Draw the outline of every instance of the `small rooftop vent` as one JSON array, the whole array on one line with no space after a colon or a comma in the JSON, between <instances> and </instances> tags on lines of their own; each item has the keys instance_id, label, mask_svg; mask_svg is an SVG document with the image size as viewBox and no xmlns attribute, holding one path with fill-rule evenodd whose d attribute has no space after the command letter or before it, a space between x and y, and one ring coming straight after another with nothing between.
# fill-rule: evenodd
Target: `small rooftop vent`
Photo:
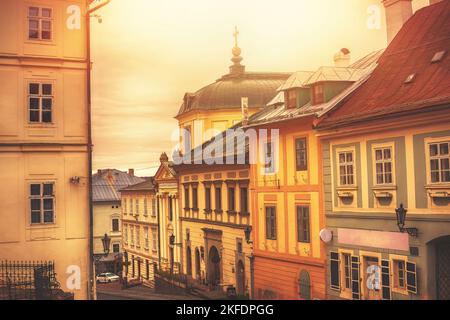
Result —
<instances>
[{"instance_id":1,"label":"small rooftop vent","mask_svg":"<svg viewBox=\"0 0 450 320\"><path fill-rule=\"evenodd\" d=\"M436 52L433 57L431 61L431 63L436 63L442 61L446 53L446 51L445 50L441 50L443 51Z\"/></svg>"},{"instance_id":2,"label":"small rooftop vent","mask_svg":"<svg viewBox=\"0 0 450 320\"><path fill-rule=\"evenodd\" d=\"M413 73L409 75L408 76L404 82L406 84L412 83L416 76L416 75L417 74Z\"/></svg>"}]
</instances>

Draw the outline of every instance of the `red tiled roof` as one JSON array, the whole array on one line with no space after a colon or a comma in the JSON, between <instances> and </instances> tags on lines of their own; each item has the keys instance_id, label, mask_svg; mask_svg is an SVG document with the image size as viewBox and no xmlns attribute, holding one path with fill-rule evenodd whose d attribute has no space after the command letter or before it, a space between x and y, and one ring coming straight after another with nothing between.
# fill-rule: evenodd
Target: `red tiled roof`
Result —
<instances>
[{"instance_id":1,"label":"red tiled roof","mask_svg":"<svg viewBox=\"0 0 450 320\"><path fill-rule=\"evenodd\" d=\"M438 3L424 8L418 11L408 20L380 58L377 67L373 72L369 79L339 105L324 116L318 123L318 127L332 127L357 121L385 115L416 110L434 106L450 104L450 51L450 1L445 0ZM431 63L433 57L437 52L447 50L443 59L439 62ZM411 83L404 82L411 73L416 75Z\"/></svg>"}]
</instances>

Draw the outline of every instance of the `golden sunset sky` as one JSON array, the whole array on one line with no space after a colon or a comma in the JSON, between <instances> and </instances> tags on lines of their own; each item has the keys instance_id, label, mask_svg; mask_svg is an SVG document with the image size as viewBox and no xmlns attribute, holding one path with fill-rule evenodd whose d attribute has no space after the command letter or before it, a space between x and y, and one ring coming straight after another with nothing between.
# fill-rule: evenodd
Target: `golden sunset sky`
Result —
<instances>
[{"instance_id":1,"label":"golden sunset sky","mask_svg":"<svg viewBox=\"0 0 450 320\"><path fill-rule=\"evenodd\" d=\"M100 24L92 18L93 109L94 169L105 168L127 169L134 168L137 175L152 175L159 164L159 156L162 151L170 153L175 144L171 137L176 137L177 122L174 118L181 104L184 92L193 92L214 81L227 72L230 63L234 26L239 26L239 42L247 71L270 71L291 72L299 70L314 70L323 65L333 65L333 56L342 46L350 49L353 62L372 51L386 47L386 34L384 10L380 0L123 0L112 0L110 4L98 11L104 21ZM367 9L372 5L378 5L382 13L380 29L371 29L366 25L370 15ZM428 0L413 0L414 10L428 4Z\"/></svg>"}]
</instances>

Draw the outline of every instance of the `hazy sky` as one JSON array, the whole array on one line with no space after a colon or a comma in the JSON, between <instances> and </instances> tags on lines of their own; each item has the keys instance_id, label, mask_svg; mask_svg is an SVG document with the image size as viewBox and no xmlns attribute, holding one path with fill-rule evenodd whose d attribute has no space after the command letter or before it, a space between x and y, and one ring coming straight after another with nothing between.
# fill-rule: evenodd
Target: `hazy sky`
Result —
<instances>
[{"instance_id":1,"label":"hazy sky","mask_svg":"<svg viewBox=\"0 0 450 320\"><path fill-rule=\"evenodd\" d=\"M234 42L232 35L235 24L240 29L239 42L247 71L280 71L313 70L323 65L333 65L333 54L343 47L350 49L353 61L375 50L386 47L386 35L384 11L380 0L157 0L112 0L109 5L99 10L103 20L101 24L92 18L93 100L94 169L102 168L135 169L137 175L151 175L159 163L159 156L162 151L170 152L176 142L170 140L176 136L177 122L173 118L177 112L185 92L193 92L214 81L227 72ZM381 29L371 29L366 25L370 15L367 10L372 5L378 5L381 10ZM428 0L413 0L415 10L427 4Z\"/></svg>"}]
</instances>

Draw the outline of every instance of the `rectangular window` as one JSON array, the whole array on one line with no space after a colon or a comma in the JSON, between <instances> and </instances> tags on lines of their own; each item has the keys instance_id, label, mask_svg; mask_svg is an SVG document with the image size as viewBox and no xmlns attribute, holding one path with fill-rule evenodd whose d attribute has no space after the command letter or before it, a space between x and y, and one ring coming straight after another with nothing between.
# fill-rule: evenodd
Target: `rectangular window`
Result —
<instances>
[{"instance_id":1,"label":"rectangular window","mask_svg":"<svg viewBox=\"0 0 450 320\"><path fill-rule=\"evenodd\" d=\"M450 182L450 152L449 154L450 141L445 141L447 142L442 142L429 144L430 171L430 179L431 183L446 183Z\"/></svg>"},{"instance_id":2,"label":"rectangular window","mask_svg":"<svg viewBox=\"0 0 450 320\"><path fill-rule=\"evenodd\" d=\"M318 84L313 86L313 103L314 105L323 103L324 101L324 89L322 84Z\"/></svg>"},{"instance_id":3,"label":"rectangular window","mask_svg":"<svg viewBox=\"0 0 450 320\"><path fill-rule=\"evenodd\" d=\"M376 178L376 182L378 185L387 184L393 184L392 173L392 147L384 147L382 148L375 148L375 162Z\"/></svg>"},{"instance_id":4,"label":"rectangular window","mask_svg":"<svg viewBox=\"0 0 450 320\"><path fill-rule=\"evenodd\" d=\"M127 215L127 200L125 197L123 200L122 206L123 210L123 214L126 215Z\"/></svg>"},{"instance_id":5,"label":"rectangular window","mask_svg":"<svg viewBox=\"0 0 450 320\"><path fill-rule=\"evenodd\" d=\"M211 188L209 186L205 186L205 210L207 211L211 211Z\"/></svg>"},{"instance_id":6,"label":"rectangular window","mask_svg":"<svg viewBox=\"0 0 450 320\"><path fill-rule=\"evenodd\" d=\"M215 210L217 211L221 211L222 209L222 198L221 187L217 186L215 188Z\"/></svg>"},{"instance_id":7,"label":"rectangular window","mask_svg":"<svg viewBox=\"0 0 450 320\"><path fill-rule=\"evenodd\" d=\"M173 220L173 201L172 197L169 196L168 199L168 220L171 221Z\"/></svg>"},{"instance_id":8,"label":"rectangular window","mask_svg":"<svg viewBox=\"0 0 450 320\"><path fill-rule=\"evenodd\" d=\"M184 127L183 138L183 142L184 152L185 154L189 152L192 148L192 141L191 126L186 126Z\"/></svg>"},{"instance_id":9,"label":"rectangular window","mask_svg":"<svg viewBox=\"0 0 450 320\"><path fill-rule=\"evenodd\" d=\"M119 232L119 219L117 218L113 218L112 221L112 231L115 232Z\"/></svg>"},{"instance_id":10,"label":"rectangular window","mask_svg":"<svg viewBox=\"0 0 450 320\"><path fill-rule=\"evenodd\" d=\"M53 95L53 85L49 83L32 82L28 84L28 102L29 118L29 122L34 123L52 123Z\"/></svg>"},{"instance_id":11,"label":"rectangular window","mask_svg":"<svg viewBox=\"0 0 450 320\"><path fill-rule=\"evenodd\" d=\"M307 142L306 138L299 138L295 140L296 161L296 170L299 171L303 171L307 170Z\"/></svg>"},{"instance_id":12,"label":"rectangular window","mask_svg":"<svg viewBox=\"0 0 450 320\"><path fill-rule=\"evenodd\" d=\"M130 232L131 246L134 246L135 241L134 236L134 226L130 226Z\"/></svg>"},{"instance_id":13,"label":"rectangular window","mask_svg":"<svg viewBox=\"0 0 450 320\"><path fill-rule=\"evenodd\" d=\"M157 229L154 227L153 226L151 230L152 236L152 250L156 252L157 250L158 239L157 238Z\"/></svg>"},{"instance_id":14,"label":"rectangular window","mask_svg":"<svg viewBox=\"0 0 450 320\"><path fill-rule=\"evenodd\" d=\"M340 276L339 263L340 265L339 257L339 253L337 252L330 252L330 285L331 289L338 290L340 290Z\"/></svg>"},{"instance_id":15,"label":"rectangular window","mask_svg":"<svg viewBox=\"0 0 450 320\"><path fill-rule=\"evenodd\" d=\"M240 212L245 214L248 213L248 188L246 187L241 187L240 190Z\"/></svg>"},{"instance_id":16,"label":"rectangular window","mask_svg":"<svg viewBox=\"0 0 450 320\"><path fill-rule=\"evenodd\" d=\"M266 206L265 210L266 226L266 239L272 240L276 240L276 207L274 206Z\"/></svg>"},{"instance_id":17,"label":"rectangular window","mask_svg":"<svg viewBox=\"0 0 450 320\"><path fill-rule=\"evenodd\" d=\"M123 237L125 244L128 244L128 225L124 224L124 235Z\"/></svg>"},{"instance_id":18,"label":"rectangular window","mask_svg":"<svg viewBox=\"0 0 450 320\"><path fill-rule=\"evenodd\" d=\"M393 260L393 285L395 289L405 290L406 288L406 276L405 261L403 260Z\"/></svg>"},{"instance_id":19,"label":"rectangular window","mask_svg":"<svg viewBox=\"0 0 450 320\"><path fill-rule=\"evenodd\" d=\"M136 247L139 248L140 246L140 226L136 226L135 229L136 227L135 233L136 231Z\"/></svg>"},{"instance_id":20,"label":"rectangular window","mask_svg":"<svg viewBox=\"0 0 450 320\"><path fill-rule=\"evenodd\" d=\"M196 187L193 187L192 190L192 194L193 208L194 210L198 210L198 191Z\"/></svg>"},{"instance_id":21,"label":"rectangular window","mask_svg":"<svg viewBox=\"0 0 450 320\"><path fill-rule=\"evenodd\" d=\"M298 89L294 89L292 90L288 90L287 93L287 104L288 108L296 108L297 106L297 94L296 90Z\"/></svg>"},{"instance_id":22,"label":"rectangular window","mask_svg":"<svg viewBox=\"0 0 450 320\"><path fill-rule=\"evenodd\" d=\"M346 253L344 253L343 255L342 253L343 267L343 286L344 290L346 289L350 290L351 288L352 283L351 282L351 255Z\"/></svg>"},{"instance_id":23,"label":"rectangular window","mask_svg":"<svg viewBox=\"0 0 450 320\"><path fill-rule=\"evenodd\" d=\"M156 199L154 198L152 198L152 217L156 217L157 211Z\"/></svg>"},{"instance_id":24,"label":"rectangular window","mask_svg":"<svg viewBox=\"0 0 450 320\"><path fill-rule=\"evenodd\" d=\"M144 247L147 251L149 248L149 229L148 227L144 227Z\"/></svg>"},{"instance_id":25,"label":"rectangular window","mask_svg":"<svg viewBox=\"0 0 450 320\"><path fill-rule=\"evenodd\" d=\"M233 187L228 187L228 212L235 212L235 188Z\"/></svg>"},{"instance_id":26,"label":"rectangular window","mask_svg":"<svg viewBox=\"0 0 450 320\"><path fill-rule=\"evenodd\" d=\"M28 22L28 39L33 40L42 40L47 41L52 39L52 29L53 19L52 8L33 7L28 7L28 16L27 14Z\"/></svg>"},{"instance_id":27,"label":"rectangular window","mask_svg":"<svg viewBox=\"0 0 450 320\"><path fill-rule=\"evenodd\" d=\"M131 197L130 202L130 214L133 215L133 200Z\"/></svg>"},{"instance_id":28,"label":"rectangular window","mask_svg":"<svg viewBox=\"0 0 450 320\"><path fill-rule=\"evenodd\" d=\"M185 209L189 209L190 208L190 204L189 197L190 197L189 192L189 188L187 185L184 189L184 195Z\"/></svg>"},{"instance_id":29,"label":"rectangular window","mask_svg":"<svg viewBox=\"0 0 450 320\"><path fill-rule=\"evenodd\" d=\"M144 197L144 216L147 216L148 214L148 208L147 197Z\"/></svg>"},{"instance_id":30,"label":"rectangular window","mask_svg":"<svg viewBox=\"0 0 450 320\"><path fill-rule=\"evenodd\" d=\"M54 187L54 183L32 183L29 190L31 222L33 224L43 224L54 223L55 212L54 211L55 202Z\"/></svg>"},{"instance_id":31,"label":"rectangular window","mask_svg":"<svg viewBox=\"0 0 450 320\"><path fill-rule=\"evenodd\" d=\"M113 249L113 253L119 253L120 251L120 244L116 243L114 243L112 247Z\"/></svg>"},{"instance_id":32,"label":"rectangular window","mask_svg":"<svg viewBox=\"0 0 450 320\"><path fill-rule=\"evenodd\" d=\"M139 199L138 197L135 201L135 204L136 208L135 206L136 211L135 214L138 215L139 215L140 211L139 210Z\"/></svg>"},{"instance_id":33,"label":"rectangular window","mask_svg":"<svg viewBox=\"0 0 450 320\"><path fill-rule=\"evenodd\" d=\"M264 154L265 158L264 159L264 163L265 173L274 173L274 166L272 150L272 143L270 142L268 142L264 144Z\"/></svg>"},{"instance_id":34,"label":"rectangular window","mask_svg":"<svg viewBox=\"0 0 450 320\"><path fill-rule=\"evenodd\" d=\"M309 206L297 206L297 234L298 242L310 243L310 229Z\"/></svg>"},{"instance_id":35,"label":"rectangular window","mask_svg":"<svg viewBox=\"0 0 450 320\"><path fill-rule=\"evenodd\" d=\"M339 152L338 154L339 166L339 171L340 185L344 186L345 185L354 185L354 158L353 151L347 151L345 152Z\"/></svg>"}]
</instances>

